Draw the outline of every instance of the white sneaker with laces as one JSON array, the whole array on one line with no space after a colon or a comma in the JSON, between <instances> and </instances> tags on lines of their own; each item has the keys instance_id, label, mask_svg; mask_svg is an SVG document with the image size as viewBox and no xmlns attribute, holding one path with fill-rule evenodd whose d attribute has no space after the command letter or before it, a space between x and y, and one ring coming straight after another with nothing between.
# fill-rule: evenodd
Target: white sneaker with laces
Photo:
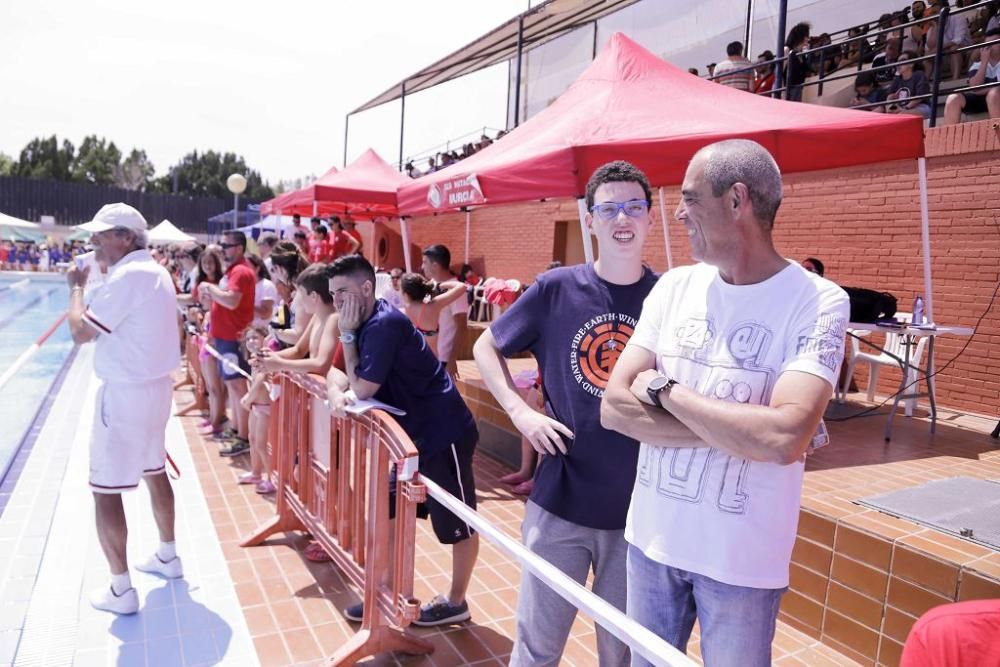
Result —
<instances>
[{"instance_id":1,"label":"white sneaker with laces","mask_svg":"<svg viewBox=\"0 0 1000 667\"><path fill-rule=\"evenodd\" d=\"M135 565L136 569L147 573L156 574L169 579L175 579L183 577L183 570L181 560L179 556L175 556L171 559L167 561L162 561L156 552L144 561Z\"/></svg>"},{"instance_id":2,"label":"white sneaker with laces","mask_svg":"<svg viewBox=\"0 0 1000 667\"><path fill-rule=\"evenodd\" d=\"M137 592L135 588L129 588L120 595L114 593L113 589L109 584L107 587L93 591L89 596L89 600L92 606L99 610L106 611L121 615L127 615L136 613L139 608L139 602Z\"/></svg>"}]
</instances>

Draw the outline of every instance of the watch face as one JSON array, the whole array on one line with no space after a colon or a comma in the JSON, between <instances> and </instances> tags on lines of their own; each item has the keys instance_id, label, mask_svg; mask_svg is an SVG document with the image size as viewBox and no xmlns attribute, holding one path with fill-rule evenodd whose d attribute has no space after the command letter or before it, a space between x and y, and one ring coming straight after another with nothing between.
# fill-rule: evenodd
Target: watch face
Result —
<instances>
[{"instance_id":1,"label":"watch face","mask_svg":"<svg viewBox=\"0 0 1000 667\"><path fill-rule=\"evenodd\" d=\"M647 387L647 391L659 391L666 387L669 383L669 379L663 376L659 376L650 381Z\"/></svg>"}]
</instances>

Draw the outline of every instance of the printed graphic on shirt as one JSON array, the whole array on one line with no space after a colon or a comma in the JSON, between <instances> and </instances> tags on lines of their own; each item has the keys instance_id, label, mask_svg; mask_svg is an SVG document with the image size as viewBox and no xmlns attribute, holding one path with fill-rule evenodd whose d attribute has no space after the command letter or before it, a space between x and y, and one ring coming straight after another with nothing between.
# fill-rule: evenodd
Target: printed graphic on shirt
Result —
<instances>
[{"instance_id":1,"label":"printed graphic on shirt","mask_svg":"<svg viewBox=\"0 0 1000 667\"><path fill-rule=\"evenodd\" d=\"M815 354L819 362L834 372L843 357L844 344L847 323L841 314L834 313L824 313L818 317L815 325L800 331L797 337L797 354Z\"/></svg>"},{"instance_id":2,"label":"printed graphic on shirt","mask_svg":"<svg viewBox=\"0 0 1000 667\"><path fill-rule=\"evenodd\" d=\"M596 397L602 397L612 370L632 335L637 322L636 318L620 313L608 313L591 318L581 327L573 337L570 349L570 364L573 377L584 390Z\"/></svg>"},{"instance_id":3,"label":"printed graphic on shirt","mask_svg":"<svg viewBox=\"0 0 1000 667\"><path fill-rule=\"evenodd\" d=\"M744 321L735 324L719 338L713 318L704 315L689 318L673 330L661 359L661 366L682 384L717 399L742 403L760 404L768 402L777 372L763 363L774 340L774 333L768 326L754 321ZM653 486L659 494L684 502L700 504L708 495L721 512L736 514L745 514L750 500L746 490L751 468L751 461L735 458L713 448L654 448L643 445L640 455L638 481L647 486ZM711 473L721 468L716 480ZM720 456L721 466L712 466Z\"/></svg>"}]
</instances>

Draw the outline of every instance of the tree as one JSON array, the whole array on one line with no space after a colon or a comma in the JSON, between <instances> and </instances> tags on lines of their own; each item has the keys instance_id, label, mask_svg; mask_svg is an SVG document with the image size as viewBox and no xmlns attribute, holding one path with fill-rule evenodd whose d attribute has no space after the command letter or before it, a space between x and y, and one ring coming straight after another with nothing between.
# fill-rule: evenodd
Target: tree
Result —
<instances>
[{"instance_id":1,"label":"tree","mask_svg":"<svg viewBox=\"0 0 1000 667\"><path fill-rule=\"evenodd\" d=\"M150 186L154 171L154 166L149 160L144 150L133 148L128 157L115 167L114 174L114 183L119 187L135 191L144 191Z\"/></svg>"},{"instance_id":2,"label":"tree","mask_svg":"<svg viewBox=\"0 0 1000 667\"><path fill-rule=\"evenodd\" d=\"M1 152L0 153L0 176L14 175L17 164L11 157Z\"/></svg>"},{"instance_id":3,"label":"tree","mask_svg":"<svg viewBox=\"0 0 1000 667\"><path fill-rule=\"evenodd\" d=\"M75 152L73 144L67 140L63 140L61 148L55 134L48 138L36 138L30 141L21 152L14 171L15 175L41 179L72 180L72 170Z\"/></svg>"},{"instance_id":4,"label":"tree","mask_svg":"<svg viewBox=\"0 0 1000 667\"><path fill-rule=\"evenodd\" d=\"M110 185L115 183L115 171L119 166L122 157L121 152L115 145L113 141L109 142L103 138L98 138L95 134L85 137L80 146L72 166L72 180L85 183Z\"/></svg>"},{"instance_id":5,"label":"tree","mask_svg":"<svg viewBox=\"0 0 1000 667\"><path fill-rule=\"evenodd\" d=\"M210 150L200 154L195 150L181 158L180 162L169 169L168 173L154 182L153 186L156 192L172 192L175 179L178 187L178 194L227 198L232 196L226 186L226 179L233 173L243 174L247 180L247 188L243 196L251 200L263 200L272 198L274 194L270 186L264 182L258 172L247 167L244 158L233 153L220 153Z\"/></svg>"}]
</instances>

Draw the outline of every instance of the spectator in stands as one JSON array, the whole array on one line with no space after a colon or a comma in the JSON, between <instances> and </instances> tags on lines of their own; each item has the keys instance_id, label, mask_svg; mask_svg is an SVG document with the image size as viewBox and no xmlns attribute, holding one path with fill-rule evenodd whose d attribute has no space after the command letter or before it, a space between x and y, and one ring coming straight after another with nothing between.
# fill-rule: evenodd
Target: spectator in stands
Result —
<instances>
[{"instance_id":1,"label":"spectator in stands","mask_svg":"<svg viewBox=\"0 0 1000 667\"><path fill-rule=\"evenodd\" d=\"M410 178L418 178L423 175L422 171L414 165L412 161L408 161L405 167L405 171Z\"/></svg>"},{"instance_id":2,"label":"spectator in stands","mask_svg":"<svg viewBox=\"0 0 1000 667\"><path fill-rule=\"evenodd\" d=\"M434 173L437 169L435 161L435 158L432 156L427 159L427 168L424 173L431 174L429 173Z\"/></svg>"},{"instance_id":3,"label":"spectator in stands","mask_svg":"<svg viewBox=\"0 0 1000 667\"><path fill-rule=\"evenodd\" d=\"M374 295L376 278L371 264L360 255L350 255L337 259L330 267L330 288L339 317L340 337L343 346L346 374L333 370L328 378L329 402L335 414L343 417L346 406L354 399L373 398L406 411L395 419L415 444L419 452L419 471L472 508L476 508L476 491L472 464L478 433L473 417L451 379L405 315ZM430 626L461 622L470 618L468 603L465 598L479 550L479 536L463 521L430 497L420 513L425 517L429 514L435 534L442 544L452 545L452 585L447 595L439 595L422 607L415 625ZM361 621L364 613L363 603L343 610L349 620ZM395 507L394 498L389 504L391 518Z\"/></svg>"},{"instance_id":4,"label":"spectator in stands","mask_svg":"<svg viewBox=\"0 0 1000 667\"><path fill-rule=\"evenodd\" d=\"M1000 3L995 3L989 10L990 14L985 26L985 30L987 33L991 30L1000 27Z\"/></svg>"},{"instance_id":5,"label":"spectator in stands","mask_svg":"<svg viewBox=\"0 0 1000 667\"><path fill-rule=\"evenodd\" d=\"M842 61L846 56L845 45L832 46L832 39L828 33L823 33L817 37L810 39L808 45L809 50L817 49L806 56L810 74L828 76L840 67Z\"/></svg>"},{"instance_id":6,"label":"spectator in stands","mask_svg":"<svg viewBox=\"0 0 1000 667\"><path fill-rule=\"evenodd\" d=\"M227 389L231 413L235 425L220 451L221 456L234 456L249 451L248 428L249 413L240 403L247 390L247 381L241 373L249 373L249 364L243 356L242 333L253 322L255 291L257 279L255 272L245 259L246 243L245 233L238 231L226 231L223 237L222 247L227 266L225 274L219 285L206 284L204 288L212 302L211 309L212 344L226 361L220 363L220 373Z\"/></svg>"},{"instance_id":7,"label":"spectator in stands","mask_svg":"<svg viewBox=\"0 0 1000 667\"><path fill-rule=\"evenodd\" d=\"M900 661L900 667L962 667L1000 665L1000 599L983 599L940 605L924 613L911 629L905 643Z\"/></svg>"},{"instance_id":8,"label":"spectator in stands","mask_svg":"<svg viewBox=\"0 0 1000 667\"><path fill-rule=\"evenodd\" d=\"M344 218L342 225L345 233L357 243L356 247L351 252L358 254L363 254L363 238L361 234L357 229L356 222L350 217L348 216Z\"/></svg>"},{"instance_id":9,"label":"spectator in stands","mask_svg":"<svg viewBox=\"0 0 1000 667\"><path fill-rule=\"evenodd\" d=\"M466 286L463 282L456 280L445 281L439 285L419 274L409 273L403 275L400 283L403 311L421 334L425 337L428 347L438 357L438 338L441 312L455 301L465 296L467 291Z\"/></svg>"},{"instance_id":10,"label":"spectator in stands","mask_svg":"<svg viewBox=\"0 0 1000 667\"><path fill-rule=\"evenodd\" d=\"M261 327L268 327L280 299L276 287L270 278L270 274L263 260L258 255L248 254L245 258L254 271L257 279L254 296L254 314L253 325Z\"/></svg>"},{"instance_id":11,"label":"spectator in stands","mask_svg":"<svg viewBox=\"0 0 1000 667\"><path fill-rule=\"evenodd\" d=\"M273 268L270 256L279 240L276 234L269 232L265 232L257 239L257 244L260 255L269 273Z\"/></svg>"},{"instance_id":12,"label":"spectator in stands","mask_svg":"<svg viewBox=\"0 0 1000 667\"><path fill-rule=\"evenodd\" d=\"M871 44L864 36L868 33L869 29L867 25L862 25L848 30L848 41L842 46L842 56L836 64L835 68L856 66L859 62L868 62L872 60L874 56ZM827 70L829 75L831 70Z\"/></svg>"},{"instance_id":13,"label":"spectator in stands","mask_svg":"<svg viewBox=\"0 0 1000 667\"><path fill-rule=\"evenodd\" d=\"M706 665L770 666L779 602L789 583L789 564L796 533L806 452L832 394L842 357L850 304L846 292L783 258L773 245L772 228L782 197L782 177L771 155L755 141L728 140L702 148L689 162L675 216L687 229L695 265L672 270L660 279L646 300L635 331L612 372L601 406L602 424L642 442L625 535L628 542L627 603L629 616L684 652L696 618L700 626L700 651ZM633 667L650 664L633 654Z\"/></svg>"},{"instance_id":14,"label":"spectator in stands","mask_svg":"<svg viewBox=\"0 0 1000 667\"><path fill-rule=\"evenodd\" d=\"M757 56L758 67L754 70L755 77L753 91L756 95L770 92L774 85L776 68L774 62L774 55L770 50L766 50Z\"/></svg>"},{"instance_id":15,"label":"spectator in stands","mask_svg":"<svg viewBox=\"0 0 1000 667\"><path fill-rule=\"evenodd\" d=\"M308 257L310 249L309 246L309 236L307 232L301 230L293 232L293 239L295 244L297 245L304 256Z\"/></svg>"},{"instance_id":16,"label":"spectator in stands","mask_svg":"<svg viewBox=\"0 0 1000 667\"><path fill-rule=\"evenodd\" d=\"M487 147L493 143L493 141L487 134L483 133L477 147L478 150L481 150Z\"/></svg>"},{"instance_id":17,"label":"spectator in stands","mask_svg":"<svg viewBox=\"0 0 1000 667\"><path fill-rule=\"evenodd\" d=\"M801 53L808 46L811 27L809 23L799 22L789 31L785 44L785 54L787 58L786 76L784 83L787 89L782 97L791 101L802 101L803 85L809 72L809 66L807 57Z\"/></svg>"},{"instance_id":18,"label":"spectator in stands","mask_svg":"<svg viewBox=\"0 0 1000 667\"><path fill-rule=\"evenodd\" d=\"M802 268L821 277L824 277L825 267L822 261L813 257L809 257L804 260L801 263Z\"/></svg>"},{"instance_id":19,"label":"spectator in stands","mask_svg":"<svg viewBox=\"0 0 1000 667\"><path fill-rule=\"evenodd\" d=\"M969 30L969 25L965 15L949 16L945 24L943 43L943 52L949 56L951 78L955 80L959 79L965 70L963 66L964 54L952 51L959 48L972 44L972 39ZM934 22L929 25L926 35L926 42L928 53L936 52L938 22ZM938 0L930 6L930 15L937 15L945 8L950 6L948 0ZM935 78L939 74L932 72L931 78Z\"/></svg>"},{"instance_id":20,"label":"spectator in stands","mask_svg":"<svg viewBox=\"0 0 1000 667\"><path fill-rule=\"evenodd\" d=\"M658 277L642 265L643 247L651 226L651 190L645 175L631 164L619 160L597 168L585 188L589 211L584 220L599 245L598 261L545 272L477 341L474 353L485 383L517 428L543 456L535 474L535 482L521 529L525 546L585 586L590 569L594 570L593 592L621 610L625 605L625 521L636 472L638 441L608 430L600 424L600 400L610 374ZM577 610L527 571L522 575L517 614L517 634L510 665L557 665ZM546 414L539 413L524 401L512 383L505 359L529 350L537 359L546 397ZM597 628L597 652L600 665L627 665L628 648L610 632Z\"/></svg>"},{"instance_id":21,"label":"spectator in stands","mask_svg":"<svg viewBox=\"0 0 1000 667\"><path fill-rule=\"evenodd\" d=\"M438 327L438 357L454 379L458 377L457 362L459 351L463 349L467 335L469 304L466 299L458 299L440 311ZM423 253L422 269L425 276L440 283L456 279L450 268L451 253L446 246L439 244L426 248Z\"/></svg>"},{"instance_id":22,"label":"spectator in stands","mask_svg":"<svg viewBox=\"0 0 1000 667\"><path fill-rule=\"evenodd\" d=\"M896 74L896 67L885 67L885 69L875 69L885 66L894 64L899 58L901 40L898 38L890 38L886 40L885 49L882 53L876 55L872 62L872 68L874 72L877 85L886 92L891 86Z\"/></svg>"},{"instance_id":23,"label":"spectator in stands","mask_svg":"<svg viewBox=\"0 0 1000 667\"><path fill-rule=\"evenodd\" d=\"M859 73L855 79L855 97L850 101L849 106L854 107L885 102L885 94L883 90L876 85L876 75L868 69ZM868 111L883 112L884 108L881 106L866 106L862 110Z\"/></svg>"},{"instance_id":24,"label":"spectator in stands","mask_svg":"<svg viewBox=\"0 0 1000 667\"><path fill-rule=\"evenodd\" d=\"M717 64L713 62L706 65L707 77L711 79L714 75L715 69Z\"/></svg>"},{"instance_id":25,"label":"spectator in stands","mask_svg":"<svg viewBox=\"0 0 1000 667\"><path fill-rule=\"evenodd\" d=\"M902 44L902 50L911 52L917 55L923 55L926 41L926 33L929 26L928 21L911 26L908 33L905 37ZM915 0L911 5L912 20L916 21L925 18L926 6L922 0Z\"/></svg>"},{"instance_id":26,"label":"spectator in stands","mask_svg":"<svg viewBox=\"0 0 1000 667\"><path fill-rule=\"evenodd\" d=\"M689 74L691 74L695 76L700 76L697 68L693 67L692 67L687 70Z\"/></svg>"},{"instance_id":27,"label":"spectator in stands","mask_svg":"<svg viewBox=\"0 0 1000 667\"><path fill-rule=\"evenodd\" d=\"M726 50L728 57L717 65L714 71L714 81L721 84L735 89L750 92L753 73L751 62L743 54L743 44L737 40L728 44Z\"/></svg>"},{"instance_id":28,"label":"spectator in stands","mask_svg":"<svg viewBox=\"0 0 1000 667\"><path fill-rule=\"evenodd\" d=\"M917 69L920 63L903 63L897 66L897 75L889 89L886 99L890 103L886 108L887 113L905 113L922 116L926 119L930 117L931 111L928 98L912 99L917 96L930 94L930 86L927 76L921 69ZM901 60L904 61L915 58L916 54L911 51L903 51Z\"/></svg>"},{"instance_id":29,"label":"spectator in stands","mask_svg":"<svg viewBox=\"0 0 1000 667\"><path fill-rule=\"evenodd\" d=\"M946 101L944 119L944 124L960 124L962 113L980 113L987 112L991 119L1000 118L1000 85L989 88L950 94ZM980 49L980 59L969 68L969 85L974 86L997 82L1000 75L1000 43ZM1000 40L1000 26L987 31L986 41Z\"/></svg>"}]
</instances>

